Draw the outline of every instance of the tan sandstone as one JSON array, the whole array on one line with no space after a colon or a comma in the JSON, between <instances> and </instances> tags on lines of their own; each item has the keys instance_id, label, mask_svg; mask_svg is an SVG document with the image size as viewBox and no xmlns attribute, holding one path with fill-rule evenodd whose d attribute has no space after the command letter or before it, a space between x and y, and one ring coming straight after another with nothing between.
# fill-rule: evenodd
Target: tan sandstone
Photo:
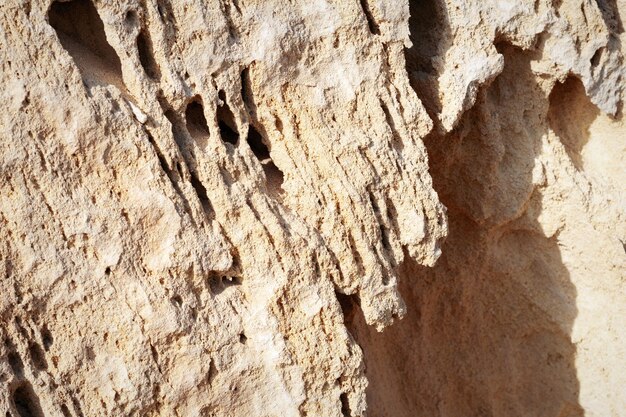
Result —
<instances>
[{"instance_id":1,"label":"tan sandstone","mask_svg":"<svg viewBox=\"0 0 626 417\"><path fill-rule=\"evenodd\" d=\"M250 0L6 0L0 4L1 107L0 126L0 417L99 416L626 416L626 173L626 129L623 118L626 72L624 57L626 3L622 0L402 0L306 1Z\"/></svg>"}]
</instances>

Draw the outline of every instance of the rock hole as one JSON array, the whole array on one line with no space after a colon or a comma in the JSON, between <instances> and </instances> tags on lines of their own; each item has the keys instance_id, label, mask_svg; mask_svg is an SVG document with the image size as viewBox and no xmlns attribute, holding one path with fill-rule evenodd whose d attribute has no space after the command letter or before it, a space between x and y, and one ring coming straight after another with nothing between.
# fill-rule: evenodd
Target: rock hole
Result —
<instances>
[{"instance_id":1,"label":"rock hole","mask_svg":"<svg viewBox=\"0 0 626 417\"><path fill-rule=\"evenodd\" d=\"M247 338L244 333L240 333L239 336L239 342L242 344L246 344L247 340Z\"/></svg>"},{"instance_id":2,"label":"rock hole","mask_svg":"<svg viewBox=\"0 0 626 417\"><path fill-rule=\"evenodd\" d=\"M24 383L16 388L12 396L13 404L20 417L43 417L43 413L38 398L29 383Z\"/></svg>"},{"instance_id":3,"label":"rock hole","mask_svg":"<svg viewBox=\"0 0 626 417\"><path fill-rule=\"evenodd\" d=\"M154 58L153 49L153 45L150 36L143 30L141 30L138 35L136 41L140 62L143 69L147 76L152 79L157 80L160 78L160 70Z\"/></svg>"},{"instance_id":4,"label":"rock hole","mask_svg":"<svg viewBox=\"0 0 626 417\"><path fill-rule=\"evenodd\" d=\"M212 294L217 295L221 293L227 288L233 286L241 285L242 282L240 277L227 275L217 276L219 275L213 275L208 278L208 286Z\"/></svg>"},{"instance_id":5,"label":"rock hole","mask_svg":"<svg viewBox=\"0 0 626 417\"><path fill-rule=\"evenodd\" d=\"M158 352L156 348L151 344L150 343L151 352L152 358L153 356L153 361L158 364L159 358Z\"/></svg>"},{"instance_id":6,"label":"rock hole","mask_svg":"<svg viewBox=\"0 0 626 417\"><path fill-rule=\"evenodd\" d=\"M342 415L345 417L351 417L351 411L349 406L349 402L346 393L342 393L340 396L341 408Z\"/></svg>"},{"instance_id":7,"label":"rock hole","mask_svg":"<svg viewBox=\"0 0 626 417\"><path fill-rule=\"evenodd\" d=\"M283 123L281 119L279 117L275 116L275 126L278 131L282 134L283 132Z\"/></svg>"},{"instance_id":8,"label":"rock hole","mask_svg":"<svg viewBox=\"0 0 626 417\"><path fill-rule=\"evenodd\" d=\"M441 60L450 46L454 37L451 32L447 9L447 3L435 1L409 1L410 12L409 25L412 47L405 49L406 66L411 85L423 103L427 112L438 126L439 116L443 106L439 92L439 86L438 82Z\"/></svg>"},{"instance_id":9,"label":"rock hole","mask_svg":"<svg viewBox=\"0 0 626 417\"><path fill-rule=\"evenodd\" d=\"M207 375L207 382L211 385L216 376L218 372L216 367L215 364L214 360L211 359L209 369Z\"/></svg>"},{"instance_id":10,"label":"rock hole","mask_svg":"<svg viewBox=\"0 0 626 417\"><path fill-rule=\"evenodd\" d=\"M214 277L209 277L207 281L208 285L209 288L212 294L216 295L220 294L223 290L224 288L221 284L221 279L218 277L212 276Z\"/></svg>"},{"instance_id":11,"label":"rock hole","mask_svg":"<svg viewBox=\"0 0 626 417\"><path fill-rule=\"evenodd\" d=\"M264 141L262 136L253 125L250 125L248 133L247 142L255 156L262 162L270 158L270 153L268 148Z\"/></svg>"},{"instance_id":12,"label":"rock hole","mask_svg":"<svg viewBox=\"0 0 626 417\"><path fill-rule=\"evenodd\" d=\"M111 269L110 267L106 267L104 272L107 276L111 274Z\"/></svg>"},{"instance_id":13,"label":"rock hole","mask_svg":"<svg viewBox=\"0 0 626 417\"><path fill-rule=\"evenodd\" d=\"M61 407L61 412L63 415L63 417L72 417L72 415L69 410L66 404L62 404Z\"/></svg>"},{"instance_id":14,"label":"rock hole","mask_svg":"<svg viewBox=\"0 0 626 417\"><path fill-rule=\"evenodd\" d=\"M134 26L137 22L137 13L133 10L128 10L126 13L125 18L125 22L130 26Z\"/></svg>"},{"instance_id":15,"label":"rock hole","mask_svg":"<svg viewBox=\"0 0 626 417\"><path fill-rule=\"evenodd\" d=\"M229 125L222 121L219 121L220 134L224 142L229 143L233 145L237 145L239 137L238 133L229 126Z\"/></svg>"},{"instance_id":16,"label":"rock hole","mask_svg":"<svg viewBox=\"0 0 626 417\"><path fill-rule=\"evenodd\" d=\"M596 3L602 14L603 19L610 30L610 31L616 35L623 34L624 30L622 19L620 15L620 11L621 7L619 0L597 0Z\"/></svg>"},{"instance_id":17,"label":"rock hole","mask_svg":"<svg viewBox=\"0 0 626 417\"><path fill-rule=\"evenodd\" d=\"M221 281L223 286L227 287L235 285L241 285L241 278L237 276L226 275L221 277Z\"/></svg>"},{"instance_id":18,"label":"rock hole","mask_svg":"<svg viewBox=\"0 0 626 417\"><path fill-rule=\"evenodd\" d=\"M67 2L54 2L48 11L48 21L55 30L62 45L73 59L80 71L84 82L87 86L112 84L125 91L122 78L121 62L116 52L107 41L103 23L93 3L89 0L74 0Z\"/></svg>"},{"instance_id":19,"label":"rock hole","mask_svg":"<svg viewBox=\"0 0 626 417\"><path fill-rule=\"evenodd\" d=\"M360 0L360 3L368 24L369 32L376 35L380 35L380 31L379 27L374 18L371 12L368 2L368 0Z\"/></svg>"},{"instance_id":20,"label":"rock hole","mask_svg":"<svg viewBox=\"0 0 626 417\"><path fill-rule=\"evenodd\" d=\"M449 26L441 25L445 27L438 27L438 22L447 22L446 5L438 2L426 1L409 1L410 11L410 18L409 22L410 30L410 38L414 45L410 49L405 51L410 58L407 57L407 67L410 72L416 71L428 74L435 74L436 72L433 59L443 52L440 48L444 48L448 45L445 40L440 38L448 35L450 31Z\"/></svg>"},{"instance_id":21,"label":"rock hole","mask_svg":"<svg viewBox=\"0 0 626 417\"><path fill-rule=\"evenodd\" d=\"M186 106L185 116L187 129L192 137L198 142L202 142L206 143L207 138L210 133L207 121L205 117L201 98L197 96Z\"/></svg>"},{"instance_id":22,"label":"rock hole","mask_svg":"<svg viewBox=\"0 0 626 417\"><path fill-rule=\"evenodd\" d=\"M283 193L283 189L282 187L284 180L284 175L282 171L273 163L270 159L268 162L262 165L267 181L267 188L270 195L271 196L277 199L280 199Z\"/></svg>"},{"instance_id":23,"label":"rock hole","mask_svg":"<svg viewBox=\"0 0 626 417\"><path fill-rule=\"evenodd\" d=\"M231 110L227 102L224 91L220 90L218 94L222 104L219 105L217 109L217 119L221 137L223 141L236 146L239 139L239 133L238 133L234 115Z\"/></svg>"},{"instance_id":24,"label":"rock hole","mask_svg":"<svg viewBox=\"0 0 626 417\"><path fill-rule=\"evenodd\" d=\"M591 59L590 62L592 69L598 66L602 57L604 49L602 46L601 48L597 49Z\"/></svg>"},{"instance_id":25,"label":"rock hole","mask_svg":"<svg viewBox=\"0 0 626 417\"><path fill-rule=\"evenodd\" d=\"M182 307L183 303L182 297L180 295L176 295L171 298L171 302L178 307Z\"/></svg>"},{"instance_id":26,"label":"rock hole","mask_svg":"<svg viewBox=\"0 0 626 417\"><path fill-rule=\"evenodd\" d=\"M40 370L44 370L48 367L44 352L39 345L35 343L31 343L29 346L29 354L31 358L32 362L36 369Z\"/></svg>"},{"instance_id":27,"label":"rock hole","mask_svg":"<svg viewBox=\"0 0 626 417\"><path fill-rule=\"evenodd\" d=\"M335 290L335 294L342 310L345 324L351 323L356 313L360 307L360 299L358 294L346 294L336 291Z\"/></svg>"},{"instance_id":28,"label":"rock hole","mask_svg":"<svg viewBox=\"0 0 626 417\"><path fill-rule=\"evenodd\" d=\"M267 182L266 184L269 194L275 198L279 198L283 191L282 186L284 179L284 173L275 165L270 156L270 152L265 142L264 138L253 125L250 125L248 133L247 142L254 154L260 161L266 177Z\"/></svg>"},{"instance_id":29,"label":"rock hole","mask_svg":"<svg viewBox=\"0 0 626 417\"><path fill-rule=\"evenodd\" d=\"M171 172L165 159L163 155L159 152L157 152L157 157L159 161L159 163L163 171L169 176Z\"/></svg>"},{"instance_id":30,"label":"rock hole","mask_svg":"<svg viewBox=\"0 0 626 417\"><path fill-rule=\"evenodd\" d=\"M382 244L385 249L389 251L391 251L391 245L389 241L388 232L386 228L383 224L379 224L379 229L381 236L382 240Z\"/></svg>"},{"instance_id":31,"label":"rock hole","mask_svg":"<svg viewBox=\"0 0 626 417\"><path fill-rule=\"evenodd\" d=\"M10 352L8 355L8 363L12 370L15 375L19 376L23 375L24 366L22 360L19 355L15 352Z\"/></svg>"},{"instance_id":32,"label":"rock hole","mask_svg":"<svg viewBox=\"0 0 626 417\"><path fill-rule=\"evenodd\" d=\"M249 72L249 68L245 67L241 72L240 79L241 77L241 94L243 102L249 107L253 107L250 105L253 103L252 98L252 93L250 77Z\"/></svg>"},{"instance_id":33,"label":"rock hole","mask_svg":"<svg viewBox=\"0 0 626 417\"><path fill-rule=\"evenodd\" d=\"M550 127L558 136L573 164L579 171L584 169L582 152L589 139L589 127L598 115L599 111L588 99L582 82L574 76L570 76L562 83L557 83L549 95L549 102L548 119Z\"/></svg>"},{"instance_id":34,"label":"rock hole","mask_svg":"<svg viewBox=\"0 0 626 417\"><path fill-rule=\"evenodd\" d=\"M31 5L31 1L25 1L27 2L23 2L21 6L23 9L23 10L27 17L30 17L30 14L32 9Z\"/></svg>"}]
</instances>

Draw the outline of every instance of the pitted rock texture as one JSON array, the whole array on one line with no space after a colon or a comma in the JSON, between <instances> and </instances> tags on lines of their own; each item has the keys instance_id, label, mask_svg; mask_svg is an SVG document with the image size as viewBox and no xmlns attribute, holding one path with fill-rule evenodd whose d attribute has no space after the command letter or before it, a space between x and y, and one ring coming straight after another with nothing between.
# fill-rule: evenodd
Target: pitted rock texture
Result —
<instances>
[{"instance_id":1,"label":"pitted rock texture","mask_svg":"<svg viewBox=\"0 0 626 417\"><path fill-rule=\"evenodd\" d=\"M534 1L392 1L126 0L8 0L0 4L0 54L2 58L0 166L0 412L8 416L297 416L620 415L626 407L626 337L626 253L623 98L625 87L623 3L610 0Z\"/></svg>"},{"instance_id":2,"label":"pitted rock texture","mask_svg":"<svg viewBox=\"0 0 626 417\"><path fill-rule=\"evenodd\" d=\"M405 306L397 291L395 267L408 256L432 266L440 253L439 243L446 232L445 212L431 185L422 138L432 125L406 76L403 50L408 44L408 5L378 10L375 22L366 3L304 2L292 5L261 2L101 2L74 0L67 2L5 2L0 9L3 78L2 205L2 358L2 407L15 415L22 403L34 413L84 415L318 415L363 414L365 381L361 350L346 330L336 292L358 297L368 322L379 329L405 314Z\"/></svg>"}]
</instances>

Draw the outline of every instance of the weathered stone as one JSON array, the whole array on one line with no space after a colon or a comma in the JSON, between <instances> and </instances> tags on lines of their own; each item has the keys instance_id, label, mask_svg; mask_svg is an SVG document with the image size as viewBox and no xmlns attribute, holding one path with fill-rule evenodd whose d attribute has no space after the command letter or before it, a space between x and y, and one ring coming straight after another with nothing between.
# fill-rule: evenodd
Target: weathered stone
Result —
<instances>
[{"instance_id":1,"label":"weathered stone","mask_svg":"<svg viewBox=\"0 0 626 417\"><path fill-rule=\"evenodd\" d=\"M8 416L250 416L579 415L619 415L626 406L626 342L621 330L626 324L626 243L623 100L625 87L623 3L610 0L529 1L313 1L8 0L0 5L1 106L0 147L0 411Z\"/></svg>"}]
</instances>

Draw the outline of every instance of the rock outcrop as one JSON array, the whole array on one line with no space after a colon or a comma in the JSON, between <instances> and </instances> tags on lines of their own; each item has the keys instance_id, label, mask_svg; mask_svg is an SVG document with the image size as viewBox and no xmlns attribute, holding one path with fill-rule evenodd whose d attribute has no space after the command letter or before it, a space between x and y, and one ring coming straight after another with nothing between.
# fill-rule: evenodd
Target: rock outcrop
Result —
<instances>
[{"instance_id":1,"label":"rock outcrop","mask_svg":"<svg viewBox=\"0 0 626 417\"><path fill-rule=\"evenodd\" d=\"M0 172L0 412L9 417L129 415L148 416L502 416L620 416L626 408L626 317L625 128L623 118L626 71L623 52L625 4L614 0L517 1L392 1L126 0L8 0L0 5L0 47L1 63Z\"/></svg>"}]
</instances>

